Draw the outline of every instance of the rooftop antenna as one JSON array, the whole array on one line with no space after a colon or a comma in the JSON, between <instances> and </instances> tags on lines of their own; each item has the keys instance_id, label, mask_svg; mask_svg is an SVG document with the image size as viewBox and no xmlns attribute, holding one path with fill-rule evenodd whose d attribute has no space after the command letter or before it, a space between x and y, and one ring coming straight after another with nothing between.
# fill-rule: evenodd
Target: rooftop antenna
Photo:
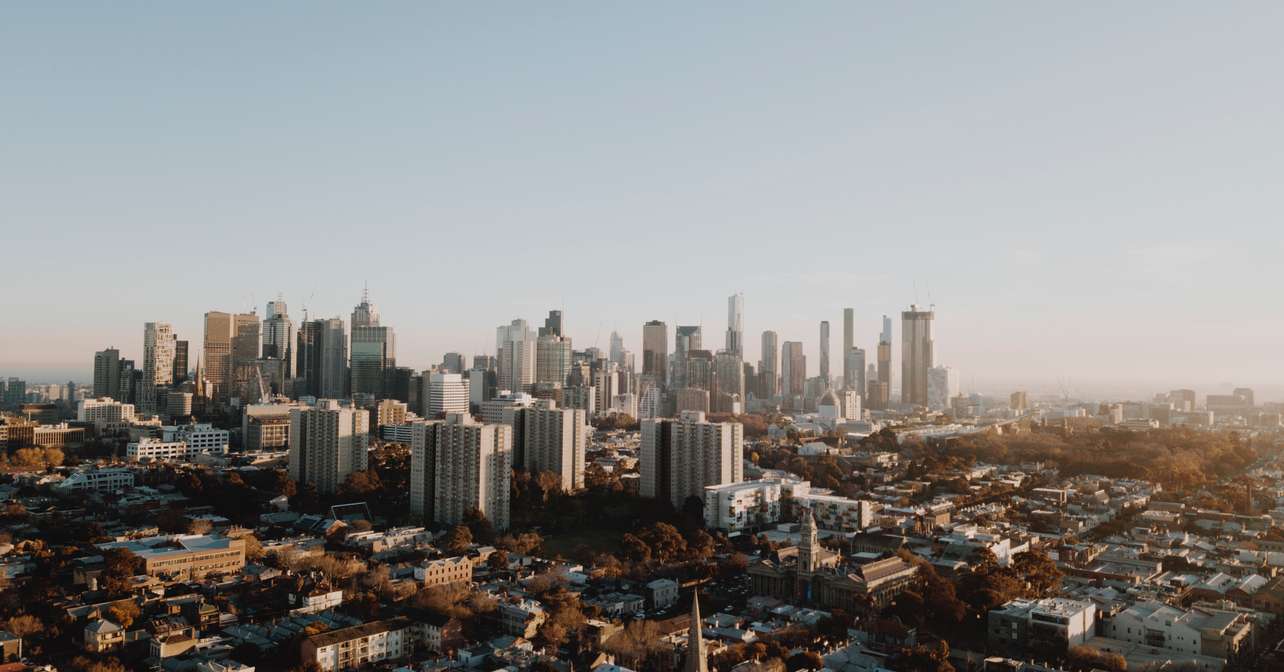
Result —
<instances>
[{"instance_id":1,"label":"rooftop antenna","mask_svg":"<svg viewBox=\"0 0 1284 672\"><path fill-rule=\"evenodd\" d=\"M304 302L302 307L304 316L304 321L308 321L308 305L311 301L315 294L315 288L307 298Z\"/></svg>"}]
</instances>

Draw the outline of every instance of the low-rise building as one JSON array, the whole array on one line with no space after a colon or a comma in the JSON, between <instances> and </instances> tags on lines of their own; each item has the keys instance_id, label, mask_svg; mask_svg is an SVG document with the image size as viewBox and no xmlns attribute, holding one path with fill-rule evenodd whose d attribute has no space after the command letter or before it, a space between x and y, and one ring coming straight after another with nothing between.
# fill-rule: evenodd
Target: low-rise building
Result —
<instances>
[{"instance_id":1,"label":"low-rise building","mask_svg":"<svg viewBox=\"0 0 1284 672\"><path fill-rule=\"evenodd\" d=\"M1036 600L1017 599L990 611L988 615L987 640L991 648L998 652L1018 656L1029 650L1061 651L1084 642L1095 634L1096 608L1092 602L1069 600L1060 597Z\"/></svg>"},{"instance_id":2,"label":"low-rise building","mask_svg":"<svg viewBox=\"0 0 1284 672\"><path fill-rule=\"evenodd\" d=\"M122 491L134 486L135 478L132 470L122 467L89 467L79 469L73 472L60 482L54 486L54 490L68 492L89 491L113 493Z\"/></svg>"},{"instance_id":3,"label":"low-rise building","mask_svg":"<svg viewBox=\"0 0 1284 672\"><path fill-rule=\"evenodd\" d=\"M129 550L144 561L146 574L155 576L163 575L181 579L195 579L210 574L222 574L238 572L245 567L245 539L208 535L163 535L134 540L101 544L97 547L103 550L122 548Z\"/></svg>"},{"instance_id":4,"label":"low-rise building","mask_svg":"<svg viewBox=\"0 0 1284 672\"><path fill-rule=\"evenodd\" d=\"M323 672L335 672L356 669L381 661L407 658L412 651L411 621L404 618L395 618L348 627L308 636L300 643L300 655L304 666L314 664Z\"/></svg>"},{"instance_id":5,"label":"low-rise building","mask_svg":"<svg viewBox=\"0 0 1284 672\"><path fill-rule=\"evenodd\" d=\"M427 587L458 585L466 585L472 581L473 569L473 561L465 555L456 557L427 560L414 568L414 576L416 581Z\"/></svg>"}]
</instances>

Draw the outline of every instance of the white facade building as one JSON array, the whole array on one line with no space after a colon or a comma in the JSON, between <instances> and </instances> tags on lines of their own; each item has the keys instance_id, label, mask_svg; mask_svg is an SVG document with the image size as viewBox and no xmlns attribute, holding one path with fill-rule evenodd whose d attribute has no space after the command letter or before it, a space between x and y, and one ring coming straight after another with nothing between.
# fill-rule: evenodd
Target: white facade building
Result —
<instances>
[{"instance_id":1,"label":"white facade building","mask_svg":"<svg viewBox=\"0 0 1284 672\"><path fill-rule=\"evenodd\" d=\"M426 392L424 396L424 414L426 418L432 419L441 418L452 413L469 413L469 383L460 374L448 373L432 373L425 381Z\"/></svg>"},{"instance_id":2,"label":"white facade building","mask_svg":"<svg viewBox=\"0 0 1284 672\"><path fill-rule=\"evenodd\" d=\"M119 492L134 486L135 478L132 470L122 467L102 468L93 467L85 469L79 469L53 487L58 490L67 491L79 491L90 490L98 492Z\"/></svg>"},{"instance_id":3,"label":"white facade building","mask_svg":"<svg viewBox=\"0 0 1284 672\"><path fill-rule=\"evenodd\" d=\"M782 513L781 498L781 482L777 480L760 480L705 487L705 507L704 514L706 527L729 532L739 532L762 527L779 522Z\"/></svg>"},{"instance_id":4,"label":"white facade building","mask_svg":"<svg viewBox=\"0 0 1284 672\"><path fill-rule=\"evenodd\" d=\"M135 416L135 407L131 404L120 403L108 397L101 397L96 399L85 399L78 402L77 411L77 421L82 422L93 422L97 431L114 431L131 422Z\"/></svg>"}]
</instances>

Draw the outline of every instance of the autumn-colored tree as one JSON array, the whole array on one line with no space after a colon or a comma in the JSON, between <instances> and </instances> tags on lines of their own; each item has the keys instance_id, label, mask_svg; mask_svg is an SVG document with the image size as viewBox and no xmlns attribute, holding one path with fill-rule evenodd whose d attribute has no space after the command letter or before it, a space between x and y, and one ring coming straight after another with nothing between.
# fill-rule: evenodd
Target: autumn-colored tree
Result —
<instances>
[{"instance_id":1,"label":"autumn-colored tree","mask_svg":"<svg viewBox=\"0 0 1284 672\"><path fill-rule=\"evenodd\" d=\"M20 614L9 618L6 622L6 629L10 632L20 637L28 637L40 633L44 630L44 625L38 617L30 614Z\"/></svg>"},{"instance_id":2,"label":"autumn-colored tree","mask_svg":"<svg viewBox=\"0 0 1284 672\"><path fill-rule=\"evenodd\" d=\"M495 550L487 559L487 567L493 571L504 571L508 569L509 563L509 553L503 550Z\"/></svg>"},{"instance_id":3,"label":"autumn-colored tree","mask_svg":"<svg viewBox=\"0 0 1284 672\"><path fill-rule=\"evenodd\" d=\"M119 625L124 629L128 629L131 626L141 613L139 606L133 599L128 600L122 600L114 603L109 606L106 611L106 616L108 620Z\"/></svg>"},{"instance_id":4,"label":"autumn-colored tree","mask_svg":"<svg viewBox=\"0 0 1284 672\"><path fill-rule=\"evenodd\" d=\"M445 539L445 547L450 553L461 554L469 550L473 543L473 538L471 530L465 525L460 524L452 528Z\"/></svg>"}]
</instances>

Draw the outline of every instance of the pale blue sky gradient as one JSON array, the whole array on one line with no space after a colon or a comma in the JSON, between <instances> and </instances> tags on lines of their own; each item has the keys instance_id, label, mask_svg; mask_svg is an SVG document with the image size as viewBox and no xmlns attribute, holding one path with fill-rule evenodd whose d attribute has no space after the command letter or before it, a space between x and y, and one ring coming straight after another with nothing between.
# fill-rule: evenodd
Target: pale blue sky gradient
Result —
<instances>
[{"instance_id":1,"label":"pale blue sky gradient","mask_svg":"<svg viewBox=\"0 0 1284 672\"><path fill-rule=\"evenodd\" d=\"M138 357L144 320L165 320L197 344L204 310L244 310L283 293L297 321L305 299L314 316L348 315L365 280L386 321L398 330L400 364L425 368L450 349L472 354L493 345L494 326L520 315L536 323L548 308L563 306L577 347L606 343L613 328L638 352L642 321L704 322L707 342L721 344L727 294L743 290L749 360L756 360L763 328L806 342L810 370L816 371L817 322L832 321L837 371L843 306L858 309L859 344L872 349L882 313L896 314L914 299L938 304L938 361L960 368L967 389L1052 388L1063 378L1082 390L1242 384L1266 389L1284 383L1284 302L1280 300L1284 166L1284 6L1274 3L717 3L287 3L32 3L0 7L0 244L4 249L0 375L86 379L94 350L113 344Z\"/></svg>"}]
</instances>

